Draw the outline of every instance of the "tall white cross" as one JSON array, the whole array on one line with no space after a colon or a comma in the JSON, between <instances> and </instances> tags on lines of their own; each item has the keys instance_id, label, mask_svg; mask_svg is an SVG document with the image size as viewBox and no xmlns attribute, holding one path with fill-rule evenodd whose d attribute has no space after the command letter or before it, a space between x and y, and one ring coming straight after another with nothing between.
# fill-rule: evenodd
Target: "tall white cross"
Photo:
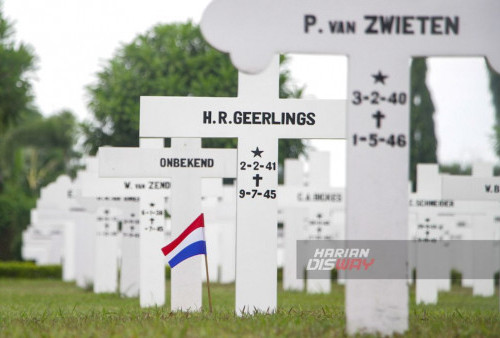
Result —
<instances>
[{"instance_id":1,"label":"tall white cross","mask_svg":"<svg viewBox=\"0 0 500 338\"><path fill-rule=\"evenodd\" d=\"M172 138L171 148L163 148L163 137L158 138L141 138L141 148L123 148L103 147L99 149L99 172L101 177L157 177L170 178L172 183L171 198L171 210L172 238L177 237L201 212L201 179L205 177L235 178L236 174L236 149L207 149L201 148L201 138ZM163 228L152 231L145 227L151 219L152 224L159 224L154 219L158 214L145 210L143 206L160 203L151 200L150 193L141 196L141 217L145 216L141 221L141 263L141 306L152 306L151 301L161 302L161 294L153 299L145 301L153 293L164 285L164 266L161 248L169 243L164 243ZM171 309L197 311L201 309L202 297L201 256L196 256L175 267L171 272ZM160 216L160 222L163 218L163 212ZM158 262L153 264L152 260ZM165 297L163 293L163 302Z\"/></svg>"},{"instance_id":2,"label":"tall white cross","mask_svg":"<svg viewBox=\"0 0 500 338\"><path fill-rule=\"evenodd\" d=\"M279 58L275 58L271 66L261 75L253 76L239 73L238 98L168 97L141 97L141 114L140 137L225 137L238 138L237 222L236 245L236 312L275 311L277 303L277 205L278 161L278 140L284 138L344 138L345 117L344 112L345 102L329 100L313 100L279 99Z\"/></svg>"},{"instance_id":3,"label":"tall white cross","mask_svg":"<svg viewBox=\"0 0 500 338\"><path fill-rule=\"evenodd\" d=\"M358 0L347 3L324 0L314 1L292 0L213 0L205 12L201 22L202 32L209 43L220 50L230 53L232 61L240 70L252 73L263 72L275 55L282 53L345 54L349 55L348 86L349 102L347 124L347 149L346 216L348 240L377 239L406 240L408 211L409 105L409 62L412 56L487 56L495 68L500 70L500 50L496 44L500 31L500 2L493 0L420 0ZM405 280L348 280L346 286L346 314L348 335L360 332L385 334L402 333L408 329L408 288ZM406 272L406 264L402 263L394 269Z\"/></svg>"}]
</instances>

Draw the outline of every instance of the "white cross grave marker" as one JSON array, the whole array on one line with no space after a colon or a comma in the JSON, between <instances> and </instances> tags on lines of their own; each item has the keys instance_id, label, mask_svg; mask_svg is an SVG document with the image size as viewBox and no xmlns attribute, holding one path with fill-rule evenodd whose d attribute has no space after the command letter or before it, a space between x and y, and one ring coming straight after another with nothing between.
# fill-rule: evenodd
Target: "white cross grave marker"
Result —
<instances>
[{"instance_id":1,"label":"white cross grave marker","mask_svg":"<svg viewBox=\"0 0 500 338\"><path fill-rule=\"evenodd\" d=\"M97 161L94 157L89 157L84 160L85 165L85 169L77 172L74 189L71 192L71 196L81 205L83 210L80 214L76 221L75 237L77 238L76 243L76 285L82 288L88 288L94 283L95 267L95 231L97 219L95 214L99 203L95 197L87 197L82 195L82 189L84 185L92 184L92 178L97 177Z\"/></svg>"},{"instance_id":2,"label":"white cross grave marker","mask_svg":"<svg viewBox=\"0 0 500 338\"><path fill-rule=\"evenodd\" d=\"M343 138L345 134L344 127L344 112L345 105L344 101L278 99L279 75L278 58L274 58L273 65L260 75L253 76L239 73L238 98L196 97L141 97L141 114L140 137L238 137L237 219L236 258L236 312L275 311L277 301L277 206L276 195L278 179L278 139L283 138Z\"/></svg>"},{"instance_id":3,"label":"white cross grave marker","mask_svg":"<svg viewBox=\"0 0 500 338\"><path fill-rule=\"evenodd\" d=\"M481 203L481 209L487 208L486 214L480 215L473 217L474 226L473 231L473 238L477 240L493 240L498 230L495 224L495 216L498 216L498 202L500 202L500 178L492 176L493 170L491 165L484 163L473 163L472 176L460 176L448 175L443 177L442 188L442 196L454 198L458 200L466 200L470 203ZM472 281L473 291L473 295L490 296L494 294L494 282L492 278L487 279L478 279L479 272L476 270L476 278ZM480 262L475 260L474 269L493 267L494 263L494 247L483 247L482 258ZM493 277L494 272L492 268L491 275ZM485 275L483 271L480 275Z\"/></svg>"},{"instance_id":4,"label":"white cross grave marker","mask_svg":"<svg viewBox=\"0 0 500 338\"><path fill-rule=\"evenodd\" d=\"M236 251L236 185L228 185L223 187L223 195L221 204L222 204L218 211L218 219L222 222L224 229L221 233L221 238L220 238L222 245L221 249L220 268L220 283L232 283L235 281Z\"/></svg>"},{"instance_id":5,"label":"white cross grave marker","mask_svg":"<svg viewBox=\"0 0 500 338\"><path fill-rule=\"evenodd\" d=\"M275 55L281 53L344 54L349 55L349 101L347 125L348 142L346 180L347 240L376 239L407 240L408 199L407 182L408 178L409 86L409 61L412 56L486 56L495 68L500 70L500 50L496 42L500 33L500 2L493 0L420 0L357 0L348 2L321 0L314 1L294 0L213 0L206 10L201 21L201 29L208 42L218 49L229 53L234 64L242 71L253 73L264 71ZM347 334L359 332L389 334L405 332L408 327L408 289L405 280L348 280L346 287ZM397 268L404 272L407 267L402 264Z\"/></svg>"},{"instance_id":6,"label":"white cross grave marker","mask_svg":"<svg viewBox=\"0 0 500 338\"><path fill-rule=\"evenodd\" d=\"M190 139L172 138L171 148L163 148L163 137L151 139L141 138L141 148L124 148L104 147L99 149L99 171L101 177L170 177L172 182L171 214L172 236L176 237L201 213L201 178L206 177L235 177L236 151L232 149L201 149L201 139ZM201 256L196 256L184 262L171 271L171 309L197 311L201 309L202 291ZM160 269L159 264L150 264L152 258L162 254L160 249L165 246L163 234L152 233L143 229L145 223L141 219L141 307L143 303L143 283L150 283L149 292L155 292L161 285L153 285L142 276L149 272L149 277L160 282L160 279L150 276L153 269ZM141 206L144 198L151 198L147 196L141 196Z\"/></svg>"},{"instance_id":7,"label":"white cross grave marker","mask_svg":"<svg viewBox=\"0 0 500 338\"><path fill-rule=\"evenodd\" d=\"M280 187L278 203L284 207L285 229L285 262L283 274L283 287L298 290L303 289L303 279L297 279L297 261L296 252L297 240L311 239L316 240L326 239L339 240L343 239L343 229L344 189L330 187L330 160L328 152L311 152L309 156L309 166L308 179L304 179L304 173L301 162L297 160L285 160L285 184ZM331 289L331 279L313 279L307 278L307 293L329 293ZM297 182L292 185L288 182Z\"/></svg>"},{"instance_id":8,"label":"white cross grave marker","mask_svg":"<svg viewBox=\"0 0 500 338\"><path fill-rule=\"evenodd\" d=\"M298 279L297 268L297 240L305 239L305 230L304 226L307 216L307 209L303 206L293 204L299 198L286 201L287 197L298 196L287 191L290 187L296 191L304 187L304 172L303 163L297 159L285 159L284 166L284 184L278 188L278 205L282 208L284 225L283 234L284 250L283 273L283 290L289 290L302 291L304 288L304 283L305 275Z\"/></svg>"},{"instance_id":9,"label":"white cross grave marker","mask_svg":"<svg viewBox=\"0 0 500 338\"><path fill-rule=\"evenodd\" d=\"M410 200L410 209L417 214L416 219L417 221L416 238L419 243L415 245L418 250L416 254L417 260L416 303L436 304L438 300L438 294L440 281L436 279L424 278L419 278L419 271L421 276L425 273L431 275L433 271L444 267L436 263L444 257L434 257L433 261L431 256L438 251L437 247L442 245L441 241L444 233L444 220L437 215L444 210L454 206L453 200L441 200L441 177L439 174L439 168L437 164L417 164L417 191ZM437 264L428 264L432 261Z\"/></svg>"},{"instance_id":10,"label":"white cross grave marker","mask_svg":"<svg viewBox=\"0 0 500 338\"><path fill-rule=\"evenodd\" d=\"M148 265L140 263L137 258L140 254L141 231L133 224L146 224L149 232L160 233L158 242L163 244L164 212L164 198L169 194L171 185L169 181L165 180L119 178L109 179L98 178L97 170L84 184L83 195L96 197L101 206L105 206L109 214L112 208L121 213L115 216L114 224L121 219L123 227L121 234L123 238L117 236L109 236L109 231L102 229L98 234L108 234L106 240L112 242L107 245L96 245L96 253L103 252L101 256L96 259L96 271L101 269L102 273L93 278L97 280L107 275L106 280L114 281L108 285L116 285L114 268L116 251L118 251L118 239L122 240L121 246L122 276L120 280L120 291L123 295L133 297L139 294L141 306L160 306L164 304L165 298L165 287L164 264L162 254L151 256L147 264L155 263L164 267L157 269L146 275L146 281L142 282L144 274L139 272L145 268L148 272ZM104 222L101 215L101 226L113 224L109 222ZM106 263L110 268L104 272L103 267ZM145 289L153 283L155 288Z\"/></svg>"},{"instance_id":11,"label":"white cross grave marker","mask_svg":"<svg viewBox=\"0 0 500 338\"><path fill-rule=\"evenodd\" d=\"M64 281L75 281L75 262L76 258L75 253L76 238L75 233L75 221L71 209L77 207L76 201L72 199L68 192L72 188L73 184L68 176L61 175L52 183L41 189L40 198L37 202L36 217L32 217L32 224L36 226L45 225L54 228L51 236L53 240L52 246L52 250L53 255L52 260L52 264L62 264L63 276Z\"/></svg>"}]
</instances>

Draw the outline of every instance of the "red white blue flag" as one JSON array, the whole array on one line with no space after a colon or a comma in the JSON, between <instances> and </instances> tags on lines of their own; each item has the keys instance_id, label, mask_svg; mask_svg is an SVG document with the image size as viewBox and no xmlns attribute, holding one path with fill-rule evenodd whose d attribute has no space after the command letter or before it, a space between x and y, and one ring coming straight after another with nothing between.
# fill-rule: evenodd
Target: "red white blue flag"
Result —
<instances>
[{"instance_id":1,"label":"red white blue flag","mask_svg":"<svg viewBox=\"0 0 500 338\"><path fill-rule=\"evenodd\" d=\"M206 255L206 245L204 233L204 216L202 212L176 239L162 249L163 254L167 257L168 263L172 269L173 268L184 260L197 255L204 254Z\"/></svg>"}]
</instances>

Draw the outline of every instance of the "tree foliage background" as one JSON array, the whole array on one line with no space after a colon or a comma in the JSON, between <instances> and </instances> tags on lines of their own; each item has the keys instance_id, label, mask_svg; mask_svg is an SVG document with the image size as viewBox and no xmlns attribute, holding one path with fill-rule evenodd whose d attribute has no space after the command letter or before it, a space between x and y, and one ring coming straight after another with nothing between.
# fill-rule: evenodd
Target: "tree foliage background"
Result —
<instances>
[{"instance_id":1,"label":"tree foliage background","mask_svg":"<svg viewBox=\"0 0 500 338\"><path fill-rule=\"evenodd\" d=\"M15 41L13 25L3 16L2 5L0 0L0 260L20 259L21 234L30 222L30 209L34 207L41 188L54 180L61 174L71 172L71 162L78 154L73 150L77 133L77 123L74 115L67 111L46 118L41 115L33 104L32 79L35 69L36 56L28 45Z\"/></svg>"},{"instance_id":2,"label":"tree foliage background","mask_svg":"<svg viewBox=\"0 0 500 338\"><path fill-rule=\"evenodd\" d=\"M114 146L138 146L139 106L139 96L194 96L233 97L237 95L237 71L232 65L228 56L210 47L202 37L199 27L189 22L184 24L175 24L159 25L137 37L130 43L122 46L112 58L97 75L97 82L88 87L90 100L89 107L93 114L93 121L86 121L83 126L86 148L91 154L95 154L99 146L107 145ZM291 85L289 71L282 70L280 76L280 98L301 97L302 90ZM279 147L283 150L280 161L285 157L296 157L305 150L301 140L282 140ZM236 147L236 141L232 139L204 139L203 147ZM282 62L286 61L283 57Z\"/></svg>"},{"instance_id":3,"label":"tree foliage background","mask_svg":"<svg viewBox=\"0 0 500 338\"><path fill-rule=\"evenodd\" d=\"M237 72L226 55L210 47L203 39L198 26L191 23L159 25L135 38L131 43L122 45L111 60L105 63L94 84L87 87L88 97L92 118L79 126L71 111L64 111L49 117L42 116L33 103L33 96L31 84L36 62L35 54L29 46L14 40L14 28L3 16L0 0L0 259L19 259L21 232L29 222L29 210L34 207L40 188L55 180L61 173L74 174L74 160L80 155L74 149L81 128L84 147L88 153L95 154L99 146L138 146L139 98L144 95L234 97L237 93ZM434 107L431 96L426 84L427 66L425 58L415 58L411 66L411 123L410 178L415 181L416 163L437 163L437 142L434 127ZM500 157L500 75L490 69L490 85L496 110L497 124L495 128L496 152ZM280 98L301 97L303 88L293 87L289 70L282 66L280 76ZM305 147L301 140L281 140L280 145L280 163L287 157L295 157L304 152ZM202 142L205 147L236 147L236 139L206 139ZM449 165L443 169L457 173L463 169L455 165ZM286 57L281 57L282 65L287 63Z\"/></svg>"},{"instance_id":4,"label":"tree foliage background","mask_svg":"<svg viewBox=\"0 0 500 338\"><path fill-rule=\"evenodd\" d=\"M415 186L416 178L416 165L419 163L437 163L437 141L435 133L434 121L433 117L435 110L430 93L426 84L427 72L427 64L425 58L413 58L411 66L411 83L410 92L411 96L410 117L410 135L411 139L410 156L410 179Z\"/></svg>"},{"instance_id":5,"label":"tree foliage background","mask_svg":"<svg viewBox=\"0 0 500 338\"><path fill-rule=\"evenodd\" d=\"M495 119L496 123L494 127L494 136L495 152L500 159L500 73L495 72L500 70L494 70L492 66L488 63L487 63L490 80L490 88L492 95L492 101L495 111Z\"/></svg>"}]
</instances>

